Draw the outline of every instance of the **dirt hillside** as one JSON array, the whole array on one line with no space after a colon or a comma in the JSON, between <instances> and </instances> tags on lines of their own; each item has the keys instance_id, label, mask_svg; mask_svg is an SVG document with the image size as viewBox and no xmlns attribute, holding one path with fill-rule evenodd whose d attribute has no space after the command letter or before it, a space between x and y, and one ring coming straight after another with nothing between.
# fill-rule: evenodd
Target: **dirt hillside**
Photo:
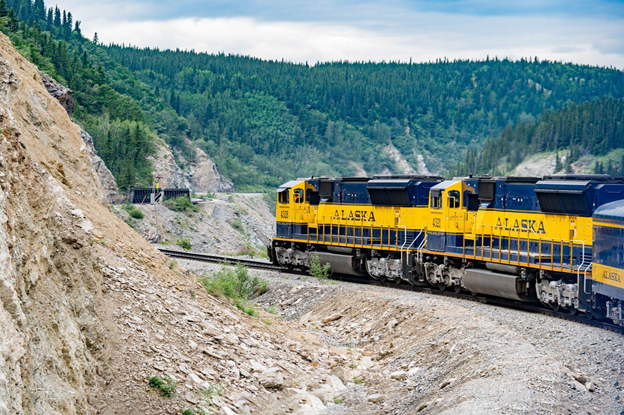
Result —
<instances>
[{"instance_id":1,"label":"dirt hillside","mask_svg":"<svg viewBox=\"0 0 624 415\"><path fill-rule=\"evenodd\" d=\"M223 413L315 412L321 401L305 392L307 384L318 389L321 378L329 374L328 368L313 366L305 346L285 347L276 324L272 327L207 294L194 278L161 254L110 211L78 128L72 123L64 109L46 90L37 69L18 54L5 36L0 34L0 265L0 414L178 414L188 408L200 413L202 407ZM157 376L176 379L178 386L170 399L159 395L148 386L148 377ZM297 393L285 387L303 385Z\"/></svg>"}]
</instances>

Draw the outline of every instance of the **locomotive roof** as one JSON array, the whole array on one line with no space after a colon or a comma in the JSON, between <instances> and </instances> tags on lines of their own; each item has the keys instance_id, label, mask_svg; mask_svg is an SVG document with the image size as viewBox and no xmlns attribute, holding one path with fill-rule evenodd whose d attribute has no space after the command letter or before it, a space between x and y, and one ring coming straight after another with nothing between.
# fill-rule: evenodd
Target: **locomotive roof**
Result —
<instances>
[{"instance_id":1,"label":"locomotive roof","mask_svg":"<svg viewBox=\"0 0 624 415\"><path fill-rule=\"evenodd\" d=\"M303 182L305 180L291 180L293 181L288 181L288 182L281 185L278 189L278 191L288 189L299 184Z\"/></svg>"},{"instance_id":2,"label":"locomotive roof","mask_svg":"<svg viewBox=\"0 0 624 415\"><path fill-rule=\"evenodd\" d=\"M447 187L455 184L461 181L462 180L445 180L432 187L431 190L443 190Z\"/></svg>"},{"instance_id":3,"label":"locomotive roof","mask_svg":"<svg viewBox=\"0 0 624 415\"><path fill-rule=\"evenodd\" d=\"M422 180L420 181L426 180L439 181L445 179L441 176L431 175L412 175L408 174L400 175L393 175L374 175L372 180L398 180L402 179L411 180Z\"/></svg>"},{"instance_id":4,"label":"locomotive roof","mask_svg":"<svg viewBox=\"0 0 624 415\"><path fill-rule=\"evenodd\" d=\"M609 222L613 222L621 224L624 224L624 200L620 200L608 203L601 206L596 209L593 215L594 219L598 219Z\"/></svg>"},{"instance_id":5,"label":"locomotive roof","mask_svg":"<svg viewBox=\"0 0 624 415\"><path fill-rule=\"evenodd\" d=\"M590 180L541 180L536 185L536 190L547 189L572 190L585 190L589 184L593 182Z\"/></svg>"}]
</instances>

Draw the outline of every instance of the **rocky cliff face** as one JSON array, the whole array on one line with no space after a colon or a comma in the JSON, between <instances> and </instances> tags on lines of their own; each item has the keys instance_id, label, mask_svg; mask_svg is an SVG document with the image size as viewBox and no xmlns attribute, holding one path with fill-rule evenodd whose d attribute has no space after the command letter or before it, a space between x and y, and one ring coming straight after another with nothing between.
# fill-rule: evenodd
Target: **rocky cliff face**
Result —
<instances>
[{"instance_id":1,"label":"rocky cliff face","mask_svg":"<svg viewBox=\"0 0 624 415\"><path fill-rule=\"evenodd\" d=\"M314 414L309 404L321 402L318 398L299 394L284 407L289 389L306 383L329 375L329 368L311 365L313 348L290 341L286 348L284 334L266 324L241 312L225 301L209 296L195 278L150 246L144 239L111 212L79 127L70 120L64 107L46 91L37 69L18 54L4 35L0 36L0 414L179 414L185 409L202 407L225 413L270 413L280 413L292 406ZM173 377L179 384L172 398L164 398L147 386L149 376ZM223 393L205 394L219 384Z\"/></svg>"},{"instance_id":2,"label":"rocky cliff face","mask_svg":"<svg viewBox=\"0 0 624 415\"><path fill-rule=\"evenodd\" d=\"M38 413L88 413L89 397L102 383L100 361L105 348L105 330L98 316L100 275L95 266L97 261L91 248L93 224L85 215L85 202L89 201L104 210L101 204L105 199L81 138L79 128L70 121L63 107L44 90L40 75L29 63L15 52L4 34L0 37L0 162L0 322L0 414Z\"/></svg>"},{"instance_id":3,"label":"rocky cliff face","mask_svg":"<svg viewBox=\"0 0 624 415\"><path fill-rule=\"evenodd\" d=\"M194 190L198 192L233 192L234 188L232 182L220 175L214 162L208 158L206 154L203 150L196 148L196 161L190 165L189 174L191 178L191 183Z\"/></svg>"},{"instance_id":4,"label":"rocky cliff face","mask_svg":"<svg viewBox=\"0 0 624 415\"><path fill-rule=\"evenodd\" d=\"M66 109L67 113L71 116L74 111L75 107L75 102L73 96L73 91L68 88L63 86L46 73L40 72L41 77L44 85L50 94L59 101L60 104Z\"/></svg>"},{"instance_id":5,"label":"rocky cliff face","mask_svg":"<svg viewBox=\"0 0 624 415\"><path fill-rule=\"evenodd\" d=\"M107 200L111 203L119 203L123 202L124 196L119 195L119 190L115 178L107 167L102 159L98 156L94 146L93 138L84 130L80 129L82 139L85 147L94 167L103 189ZM60 84L47 74L40 72L39 74L46 89L52 97L56 98L66 111L70 117L75 109L75 103L72 90Z\"/></svg>"},{"instance_id":6,"label":"rocky cliff face","mask_svg":"<svg viewBox=\"0 0 624 415\"><path fill-rule=\"evenodd\" d=\"M173 153L170 148L161 144L157 146L157 152L156 156L150 158L156 174L155 178L162 188L189 188L197 192L231 192L234 190L231 182L220 175L213 161L209 159L205 153L200 149L196 148L195 161L191 162L184 159L182 155L178 155L187 167L184 171L177 164Z\"/></svg>"}]
</instances>

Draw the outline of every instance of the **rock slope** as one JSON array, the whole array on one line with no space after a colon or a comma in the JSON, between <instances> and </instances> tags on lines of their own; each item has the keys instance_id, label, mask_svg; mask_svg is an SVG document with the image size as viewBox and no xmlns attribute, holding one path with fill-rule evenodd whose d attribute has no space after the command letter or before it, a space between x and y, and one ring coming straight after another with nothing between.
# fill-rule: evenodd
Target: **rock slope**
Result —
<instances>
[{"instance_id":1,"label":"rock slope","mask_svg":"<svg viewBox=\"0 0 624 415\"><path fill-rule=\"evenodd\" d=\"M312 365L307 347L288 342L279 334L279 320L272 327L257 318L247 316L224 301L209 296L193 277L150 246L148 242L111 212L78 127L69 118L64 108L46 90L38 70L15 51L8 39L0 33L0 266L0 414L125 414L129 413L174 414L201 406L224 413L270 413L310 411L321 401L306 393L306 384L328 379L328 369ZM174 377L179 384L171 398L162 397L148 386L149 376Z\"/></svg>"},{"instance_id":2,"label":"rock slope","mask_svg":"<svg viewBox=\"0 0 624 415\"><path fill-rule=\"evenodd\" d=\"M200 149L195 148L195 161L188 161L179 153L178 158L187 167L183 170L176 162L174 154L169 147L164 144L157 144L157 155L148 157L154 167L155 173L155 180L163 188L189 188L197 192L229 192L233 191L233 184L228 180L219 174L213 161L209 159L205 153Z\"/></svg>"}]
</instances>

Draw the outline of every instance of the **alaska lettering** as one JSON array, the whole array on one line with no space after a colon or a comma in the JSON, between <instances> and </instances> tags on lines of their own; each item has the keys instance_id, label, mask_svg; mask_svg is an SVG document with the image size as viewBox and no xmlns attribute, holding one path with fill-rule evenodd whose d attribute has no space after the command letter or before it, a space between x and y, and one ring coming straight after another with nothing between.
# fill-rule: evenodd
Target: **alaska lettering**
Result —
<instances>
[{"instance_id":1,"label":"alaska lettering","mask_svg":"<svg viewBox=\"0 0 624 415\"><path fill-rule=\"evenodd\" d=\"M533 220L527 219L518 220L518 219L513 220L513 224L509 218L502 219L499 217L496 224L496 228L502 229L506 231L513 230L511 231L527 232L531 231L537 234L546 234L544 225L542 221Z\"/></svg>"},{"instance_id":2,"label":"alaska lettering","mask_svg":"<svg viewBox=\"0 0 624 415\"><path fill-rule=\"evenodd\" d=\"M341 210L336 210L334 215L334 219L338 219L350 221L364 221L375 222L375 217L373 212L371 212L360 210L347 210L349 211Z\"/></svg>"}]
</instances>

